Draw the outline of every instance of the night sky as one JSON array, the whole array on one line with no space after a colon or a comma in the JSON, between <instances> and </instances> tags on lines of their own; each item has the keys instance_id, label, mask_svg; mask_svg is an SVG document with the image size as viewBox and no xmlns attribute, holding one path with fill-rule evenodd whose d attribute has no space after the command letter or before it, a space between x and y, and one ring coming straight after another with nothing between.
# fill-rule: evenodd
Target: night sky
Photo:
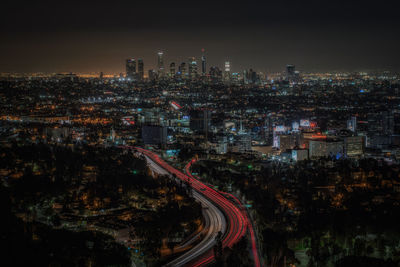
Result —
<instances>
[{"instance_id":1,"label":"night sky","mask_svg":"<svg viewBox=\"0 0 400 267\"><path fill-rule=\"evenodd\" d=\"M9 1L1 6L0 27L1 34L0 51L0 72L94 72L117 73L125 71L124 62L128 57L143 58L146 70L156 65L156 52L160 49L165 51L166 67L172 61L179 63L194 55L200 60L201 48L206 48L208 67L215 65L222 67L225 60L229 60L234 71L252 68L258 71L274 72L283 70L286 64L295 64L300 71L337 71L400 70L400 15L395 1L306 1L254 1L250 0L238 2L206 1L113 1Z\"/></svg>"}]
</instances>

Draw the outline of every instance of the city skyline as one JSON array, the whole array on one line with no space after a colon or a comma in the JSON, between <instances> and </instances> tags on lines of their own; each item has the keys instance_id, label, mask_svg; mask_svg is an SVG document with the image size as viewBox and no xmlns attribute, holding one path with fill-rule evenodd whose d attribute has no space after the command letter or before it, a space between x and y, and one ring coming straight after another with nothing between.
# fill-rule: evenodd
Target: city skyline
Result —
<instances>
[{"instance_id":1,"label":"city skyline","mask_svg":"<svg viewBox=\"0 0 400 267\"><path fill-rule=\"evenodd\" d=\"M156 69L157 65L155 54L159 49L165 52L165 62L181 62L194 55L200 63L202 47L207 51L207 66L220 66L227 60L233 62L232 69L236 71L251 68L265 72L281 71L286 64L293 64L303 71L335 71L400 70L397 30L400 24L399 18L391 1L384 5L365 2L361 3L340 1L328 8L315 1L287 4L250 2L245 5L230 3L214 3L204 2L200 5L184 5L180 2L151 4L141 3L117 2L111 6L101 1L95 3L62 2L56 6L43 2L33 4L28 2L22 11L17 4L9 2L5 6L7 13L1 20L0 32L4 38L0 46L0 72L92 72L119 73L124 71L124 60L131 57L144 59L146 73L148 69Z\"/></svg>"}]
</instances>

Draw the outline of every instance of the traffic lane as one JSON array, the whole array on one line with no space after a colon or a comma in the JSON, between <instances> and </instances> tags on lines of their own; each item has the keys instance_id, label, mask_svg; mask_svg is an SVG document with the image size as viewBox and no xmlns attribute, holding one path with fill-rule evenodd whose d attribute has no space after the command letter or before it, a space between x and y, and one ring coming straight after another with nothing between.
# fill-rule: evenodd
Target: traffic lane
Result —
<instances>
[{"instance_id":1,"label":"traffic lane","mask_svg":"<svg viewBox=\"0 0 400 267\"><path fill-rule=\"evenodd\" d=\"M209 208L204 211L210 223L207 233L204 239L198 244L189 251L171 262L166 266L180 266L184 265L202 254L207 252L214 246L216 234L217 236L218 232L226 232L226 223L225 218L221 211L216 207L208 200L198 193L194 192L193 197L205 206ZM168 171L165 170L152 160L151 156L145 154L145 157L148 163L150 168L154 171L160 174L169 175Z\"/></svg>"},{"instance_id":2,"label":"traffic lane","mask_svg":"<svg viewBox=\"0 0 400 267\"><path fill-rule=\"evenodd\" d=\"M224 209L224 213L228 215L229 219L229 232L224 236L223 243L223 247L229 246L229 247L240 240L241 237L245 234L246 226L245 220L240 212L237 207L220 194L206 185L203 184L196 179L192 175L188 176L179 171L165 163L158 155L150 151L140 148L136 148L140 151L149 156L165 169L180 179L189 183L192 187L196 189L210 199L215 203ZM204 187L200 190L201 186Z\"/></svg>"}]
</instances>

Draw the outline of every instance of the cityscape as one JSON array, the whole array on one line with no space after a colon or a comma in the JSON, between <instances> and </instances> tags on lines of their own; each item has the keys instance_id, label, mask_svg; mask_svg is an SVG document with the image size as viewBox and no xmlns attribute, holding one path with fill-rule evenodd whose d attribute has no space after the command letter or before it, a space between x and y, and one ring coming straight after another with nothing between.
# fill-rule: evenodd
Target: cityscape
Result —
<instances>
[{"instance_id":1,"label":"cityscape","mask_svg":"<svg viewBox=\"0 0 400 267\"><path fill-rule=\"evenodd\" d=\"M5 41L1 46L0 82L0 213L2 218L0 232L4 266L196 266L313 267L400 266L400 53L396 44L400 20L399 15L386 6L348 4L347 9L332 7L328 10L314 3L290 4L248 2L253 6L203 3L202 7L178 3L125 3L118 1L111 6L101 1L95 5L59 2L53 5L40 1L27 6L28 14L13 3L6 3L8 27L0 28ZM352 51L371 34L357 28L360 22L374 26L382 43L369 42ZM265 38L262 33L272 28L283 34ZM349 49L338 48L331 38L341 38ZM125 14L136 14L135 23L126 21ZM347 26L340 32L328 27L334 24ZM107 59L91 59L91 53L104 55ZM302 50L287 51L296 42ZM141 43L131 42L134 34L140 36ZM26 51L35 51L38 55L25 56ZM181 39L170 41L179 34ZM147 19L157 15L159 20ZM269 16L263 13L269 7Z\"/></svg>"}]
</instances>

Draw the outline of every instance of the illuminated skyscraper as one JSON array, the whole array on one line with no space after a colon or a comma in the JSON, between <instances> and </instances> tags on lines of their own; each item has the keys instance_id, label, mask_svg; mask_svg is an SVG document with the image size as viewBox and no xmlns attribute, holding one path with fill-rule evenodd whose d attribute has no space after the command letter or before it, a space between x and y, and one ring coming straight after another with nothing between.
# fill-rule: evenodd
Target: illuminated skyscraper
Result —
<instances>
[{"instance_id":1,"label":"illuminated skyscraper","mask_svg":"<svg viewBox=\"0 0 400 267\"><path fill-rule=\"evenodd\" d=\"M357 130L357 118L354 116L352 116L350 120L347 121L347 129L353 132L356 132Z\"/></svg>"},{"instance_id":2,"label":"illuminated skyscraper","mask_svg":"<svg viewBox=\"0 0 400 267\"><path fill-rule=\"evenodd\" d=\"M189 77L192 79L196 79L197 77L198 70L197 63L196 59L193 57L191 58L189 58Z\"/></svg>"},{"instance_id":3,"label":"illuminated skyscraper","mask_svg":"<svg viewBox=\"0 0 400 267\"><path fill-rule=\"evenodd\" d=\"M126 62L126 77L130 79L134 79L136 75L136 60L132 58L133 59L127 59Z\"/></svg>"},{"instance_id":4,"label":"illuminated skyscraper","mask_svg":"<svg viewBox=\"0 0 400 267\"><path fill-rule=\"evenodd\" d=\"M225 72L230 72L231 70L230 62L228 61L226 61L225 64L225 70L224 68Z\"/></svg>"},{"instance_id":5,"label":"illuminated skyscraper","mask_svg":"<svg viewBox=\"0 0 400 267\"><path fill-rule=\"evenodd\" d=\"M144 64L142 59L138 59L138 80L143 81L144 77Z\"/></svg>"},{"instance_id":6,"label":"illuminated skyscraper","mask_svg":"<svg viewBox=\"0 0 400 267\"><path fill-rule=\"evenodd\" d=\"M185 77L186 75L186 63L184 62L182 62L179 67L179 72L182 77Z\"/></svg>"},{"instance_id":7,"label":"illuminated skyscraper","mask_svg":"<svg viewBox=\"0 0 400 267\"><path fill-rule=\"evenodd\" d=\"M203 47L202 52L202 58L201 56L202 64L202 76L205 76L207 71L206 68L206 59L205 54L205 50Z\"/></svg>"},{"instance_id":8,"label":"illuminated skyscraper","mask_svg":"<svg viewBox=\"0 0 400 267\"><path fill-rule=\"evenodd\" d=\"M159 77L163 77L165 73L164 64L163 53L164 52L160 51L158 53L158 73Z\"/></svg>"},{"instance_id":9,"label":"illuminated skyscraper","mask_svg":"<svg viewBox=\"0 0 400 267\"><path fill-rule=\"evenodd\" d=\"M295 66L293 65L288 64L287 66L286 64L286 80L288 81L292 81L294 80L296 75L295 72Z\"/></svg>"},{"instance_id":10,"label":"illuminated skyscraper","mask_svg":"<svg viewBox=\"0 0 400 267\"><path fill-rule=\"evenodd\" d=\"M210 69L209 75L210 73L210 78L213 83L217 83L221 82L222 78L222 72L218 67L214 66L213 65Z\"/></svg>"},{"instance_id":11,"label":"illuminated skyscraper","mask_svg":"<svg viewBox=\"0 0 400 267\"><path fill-rule=\"evenodd\" d=\"M151 81L153 81L157 79L157 72L155 70L151 69L149 70L148 71L148 79Z\"/></svg>"},{"instance_id":12,"label":"illuminated skyscraper","mask_svg":"<svg viewBox=\"0 0 400 267\"><path fill-rule=\"evenodd\" d=\"M175 77L175 76L176 71L175 64L173 61L170 65L170 76L171 78Z\"/></svg>"},{"instance_id":13,"label":"illuminated skyscraper","mask_svg":"<svg viewBox=\"0 0 400 267\"><path fill-rule=\"evenodd\" d=\"M231 66L229 61L226 61L224 65L224 80L226 81L230 81L230 78Z\"/></svg>"}]
</instances>

